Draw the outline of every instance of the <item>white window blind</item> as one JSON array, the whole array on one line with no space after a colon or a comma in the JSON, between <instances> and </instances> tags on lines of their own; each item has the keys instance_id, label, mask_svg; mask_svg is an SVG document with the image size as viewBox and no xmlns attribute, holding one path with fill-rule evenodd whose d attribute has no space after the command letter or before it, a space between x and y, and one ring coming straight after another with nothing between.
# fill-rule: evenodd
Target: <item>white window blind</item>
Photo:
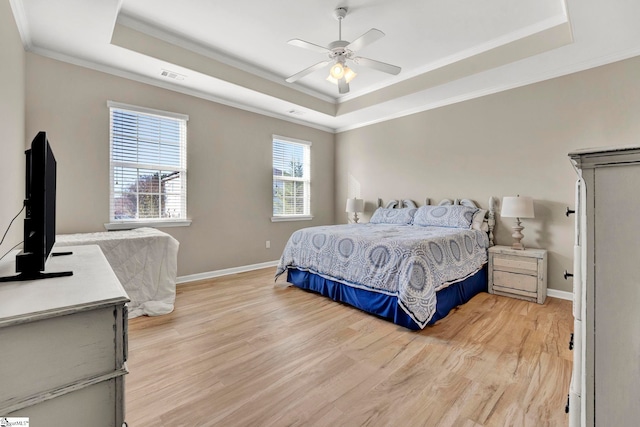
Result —
<instances>
[{"instance_id":1,"label":"white window blind","mask_svg":"<svg viewBox=\"0 0 640 427\"><path fill-rule=\"evenodd\" d=\"M189 116L109 102L110 114L110 168L111 172L110 187L110 222L115 223L170 221L187 220L186 203L186 124Z\"/></svg>"},{"instance_id":2,"label":"white window blind","mask_svg":"<svg viewBox=\"0 0 640 427\"><path fill-rule=\"evenodd\" d=\"M311 142L303 141L274 135L272 152L273 160L273 215L274 219L289 217L310 217L310 152Z\"/></svg>"}]
</instances>

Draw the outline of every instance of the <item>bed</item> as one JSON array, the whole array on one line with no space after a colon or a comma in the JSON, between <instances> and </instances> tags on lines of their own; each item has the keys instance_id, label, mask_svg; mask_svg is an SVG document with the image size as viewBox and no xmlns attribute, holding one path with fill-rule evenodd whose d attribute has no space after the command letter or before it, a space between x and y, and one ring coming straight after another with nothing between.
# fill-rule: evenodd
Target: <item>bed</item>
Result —
<instances>
[{"instance_id":1,"label":"bed","mask_svg":"<svg viewBox=\"0 0 640 427\"><path fill-rule=\"evenodd\" d=\"M384 208L380 202L369 223L311 227L295 231L287 242L276 271L276 286L293 286L317 293L383 318L410 329L419 330L443 318L455 307L467 302L478 293L487 290L487 250L493 243L493 229L495 225L495 198L490 198L488 210L482 209L468 199L444 200L436 205L430 205L428 199L421 208L409 200L389 202ZM286 284L278 283L278 278L287 272Z\"/></svg>"}]
</instances>

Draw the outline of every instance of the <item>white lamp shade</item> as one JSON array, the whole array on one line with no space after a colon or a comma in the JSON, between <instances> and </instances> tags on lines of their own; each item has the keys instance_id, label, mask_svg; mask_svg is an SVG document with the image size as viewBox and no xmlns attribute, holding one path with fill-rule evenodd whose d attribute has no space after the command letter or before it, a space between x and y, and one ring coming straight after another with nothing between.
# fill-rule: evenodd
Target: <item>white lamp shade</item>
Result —
<instances>
[{"instance_id":1,"label":"white lamp shade","mask_svg":"<svg viewBox=\"0 0 640 427\"><path fill-rule=\"evenodd\" d=\"M345 66L345 72L344 76L346 83L350 83L357 75L357 73L355 72L347 66Z\"/></svg>"},{"instance_id":2,"label":"white lamp shade","mask_svg":"<svg viewBox=\"0 0 640 427\"><path fill-rule=\"evenodd\" d=\"M346 207L345 211L348 213L363 212L364 210L364 200L362 199L352 198L348 198L346 203Z\"/></svg>"},{"instance_id":3,"label":"white lamp shade","mask_svg":"<svg viewBox=\"0 0 640 427\"><path fill-rule=\"evenodd\" d=\"M534 213L533 198L524 196L522 197L518 196L516 197L504 197L502 202L501 215L502 217L521 218L534 218Z\"/></svg>"}]
</instances>

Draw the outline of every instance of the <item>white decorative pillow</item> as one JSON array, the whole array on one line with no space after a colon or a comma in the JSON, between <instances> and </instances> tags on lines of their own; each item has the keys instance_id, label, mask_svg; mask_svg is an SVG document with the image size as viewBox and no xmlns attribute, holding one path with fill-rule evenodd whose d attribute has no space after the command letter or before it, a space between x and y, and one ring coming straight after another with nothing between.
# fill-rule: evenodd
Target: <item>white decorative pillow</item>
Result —
<instances>
[{"instance_id":1,"label":"white decorative pillow","mask_svg":"<svg viewBox=\"0 0 640 427\"><path fill-rule=\"evenodd\" d=\"M426 205L418 208L414 216L413 224L420 226L432 226L456 228L471 228L474 216L479 209L460 205L450 205L438 206Z\"/></svg>"},{"instance_id":2,"label":"white decorative pillow","mask_svg":"<svg viewBox=\"0 0 640 427\"><path fill-rule=\"evenodd\" d=\"M415 208L407 208L399 209L379 207L374 213L370 219L370 223L377 224L409 225L412 221L416 210Z\"/></svg>"},{"instance_id":3,"label":"white decorative pillow","mask_svg":"<svg viewBox=\"0 0 640 427\"><path fill-rule=\"evenodd\" d=\"M488 225L486 221L485 222L485 218L487 211L488 210L482 209L478 209L478 211L474 214L471 227L473 229L488 232Z\"/></svg>"}]
</instances>

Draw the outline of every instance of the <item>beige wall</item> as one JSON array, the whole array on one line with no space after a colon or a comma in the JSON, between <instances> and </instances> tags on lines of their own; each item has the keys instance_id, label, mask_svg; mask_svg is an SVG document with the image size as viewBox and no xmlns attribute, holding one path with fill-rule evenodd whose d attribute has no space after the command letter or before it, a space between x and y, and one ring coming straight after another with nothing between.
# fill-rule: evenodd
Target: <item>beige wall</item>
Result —
<instances>
[{"instance_id":1,"label":"beige wall","mask_svg":"<svg viewBox=\"0 0 640 427\"><path fill-rule=\"evenodd\" d=\"M24 197L25 131L25 54L10 6L9 1L1 1L0 6L0 71L0 238L12 219L22 207ZM0 248L0 256L4 254L7 250L22 240L22 221L23 213L13 224L3 244Z\"/></svg>"},{"instance_id":2,"label":"beige wall","mask_svg":"<svg viewBox=\"0 0 640 427\"><path fill-rule=\"evenodd\" d=\"M549 249L549 287L570 292L572 283L561 278L563 270L572 270L573 218L565 217L565 208L574 206L574 185L576 177L566 153L579 148L640 143L640 58L634 58L583 72L339 134L336 138L336 218L344 222L344 201L348 195L350 182L359 184L370 215L375 208L373 204L378 197L388 199L409 198L422 203L427 196L438 201L443 198L469 198L486 207L490 196L527 195L535 199L535 219L523 221L526 246ZM499 220L497 231L497 244L511 244L511 219Z\"/></svg>"},{"instance_id":3,"label":"beige wall","mask_svg":"<svg viewBox=\"0 0 640 427\"><path fill-rule=\"evenodd\" d=\"M27 104L26 135L34 135L40 130L46 130L58 162L58 233L103 231L109 215L109 117L107 104L109 100L189 115L188 134L188 215L193 221L192 226L162 229L180 240L178 275L183 276L277 260L290 234L296 229L306 226L334 223L334 135L329 133L229 107L209 101L27 53ZM312 141L312 221L272 223L271 142L272 133ZM271 249L264 248L267 240L271 241Z\"/></svg>"},{"instance_id":4,"label":"beige wall","mask_svg":"<svg viewBox=\"0 0 640 427\"><path fill-rule=\"evenodd\" d=\"M489 196L529 195L535 198L536 219L524 221L525 245L549 249L549 287L570 292L572 283L561 278L563 270L572 270L573 218L564 217L564 209L573 205L575 175L567 157L569 151L584 147L638 144L640 103L639 57L544 82L335 135L34 55L26 54L26 137L46 129L59 161L58 229L60 233L99 231L108 218L108 100L189 114L189 216L194 220L192 227L164 229L180 241L179 276L276 260L291 232L299 227L345 221L344 201L354 188L368 201L365 219L372 213L376 198L410 198L422 203L425 198L470 198L486 207ZM299 223L271 223L270 136L274 133L312 141L313 212L315 221ZM18 66L1 69L10 75L1 82L13 98L0 100L1 107L12 110L1 117L8 124L1 131L10 135L1 142L13 161L2 155L2 173L9 177L22 176L24 129L15 124L24 120L24 100L19 91L24 85L24 55L12 20L10 29L3 25L2 56ZM498 244L510 244L510 220L499 221L496 236ZM2 187L19 204L22 197L22 183ZM0 220L16 211L2 206ZM265 240L271 240L271 250L265 249Z\"/></svg>"}]
</instances>

